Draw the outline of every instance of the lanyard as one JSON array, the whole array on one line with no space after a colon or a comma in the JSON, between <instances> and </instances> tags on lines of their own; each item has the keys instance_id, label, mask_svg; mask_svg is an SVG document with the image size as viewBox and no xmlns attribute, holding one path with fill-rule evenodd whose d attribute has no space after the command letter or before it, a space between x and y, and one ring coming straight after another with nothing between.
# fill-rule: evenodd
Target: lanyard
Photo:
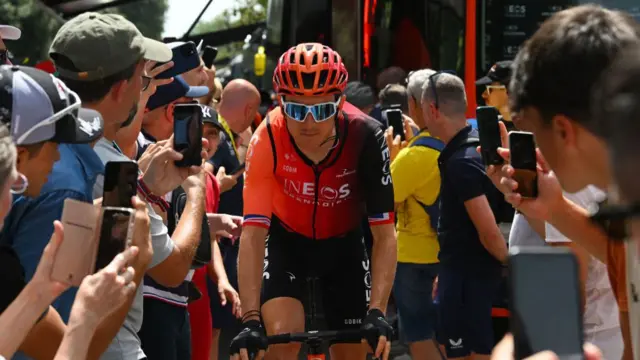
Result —
<instances>
[{"instance_id":1,"label":"lanyard","mask_svg":"<svg viewBox=\"0 0 640 360\"><path fill-rule=\"evenodd\" d=\"M112 140L112 145L119 153L124 155L123 151L121 149L114 140L113 142Z\"/></svg>"},{"instance_id":2,"label":"lanyard","mask_svg":"<svg viewBox=\"0 0 640 360\"><path fill-rule=\"evenodd\" d=\"M219 120L220 124L224 127L225 131L225 132L230 139L236 157L239 157L233 133L227 123L226 120L219 116Z\"/></svg>"}]
</instances>

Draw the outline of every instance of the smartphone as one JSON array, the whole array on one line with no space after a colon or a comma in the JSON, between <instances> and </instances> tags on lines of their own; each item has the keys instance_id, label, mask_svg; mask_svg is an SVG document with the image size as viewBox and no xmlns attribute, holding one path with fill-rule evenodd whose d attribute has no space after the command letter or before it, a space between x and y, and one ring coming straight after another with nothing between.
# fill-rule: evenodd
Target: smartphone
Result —
<instances>
[{"instance_id":1,"label":"smartphone","mask_svg":"<svg viewBox=\"0 0 640 360\"><path fill-rule=\"evenodd\" d=\"M583 325L577 260L569 248L557 247L516 247L510 249L508 261L510 280L510 325L514 337L515 359L523 359L541 351L550 350L556 353L560 359L583 359Z\"/></svg>"},{"instance_id":2,"label":"smartphone","mask_svg":"<svg viewBox=\"0 0 640 360\"><path fill-rule=\"evenodd\" d=\"M399 135L401 140L404 141L405 139L402 111L398 109L390 108L392 109L383 110L383 118L386 119L387 126L393 126L393 138Z\"/></svg>"},{"instance_id":3,"label":"smartphone","mask_svg":"<svg viewBox=\"0 0 640 360\"><path fill-rule=\"evenodd\" d=\"M203 52L202 58L205 66L209 69L213 64L217 56L218 52L218 48L210 46L206 46Z\"/></svg>"},{"instance_id":4,"label":"smartphone","mask_svg":"<svg viewBox=\"0 0 640 360\"><path fill-rule=\"evenodd\" d=\"M244 171L245 169L245 163L244 163L240 165L235 169L231 172L230 171L229 175L233 175L232 176Z\"/></svg>"},{"instance_id":5,"label":"smartphone","mask_svg":"<svg viewBox=\"0 0 640 360\"><path fill-rule=\"evenodd\" d=\"M56 254L53 265L51 275L51 279L74 286L80 286L84 277L92 273L96 259L97 243L97 226L99 218L99 208L90 203L83 202L72 199L66 199L64 202L63 212L61 220L64 228L64 238Z\"/></svg>"},{"instance_id":6,"label":"smartphone","mask_svg":"<svg viewBox=\"0 0 640 360\"><path fill-rule=\"evenodd\" d=\"M176 166L180 167L199 166L203 163L201 155L202 149L202 138L203 134L202 123L202 107L198 104L179 104L174 107L173 115L174 117L174 149L183 154L184 158L176 162Z\"/></svg>"},{"instance_id":7,"label":"smartphone","mask_svg":"<svg viewBox=\"0 0 640 360\"><path fill-rule=\"evenodd\" d=\"M107 266L116 256L130 246L132 241L134 221L134 212L131 208L117 207L102 207L102 215L99 224L99 232L97 256L96 256L94 272L96 272Z\"/></svg>"},{"instance_id":8,"label":"smartphone","mask_svg":"<svg viewBox=\"0 0 640 360\"><path fill-rule=\"evenodd\" d=\"M476 117L477 121L483 161L485 166L494 165L500 165L504 163L503 158L498 154L497 149L502 146L499 127L499 115L498 111L495 107L485 106L481 106L476 109Z\"/></svg>"},{"instance_id":9,"label":"smartphone","mask_svg":"<svg viewBox=\"0 0 640 360\"><path fill-rule=\"evenodd\" d=\"M509 135L510 161L514 171L513 177L518 183L518 187L515 191L525 198L536 198L538 193L537 184L537 162L534 135L528 132L512 131Z\"/></svg>"},{"instance_id":10,"label":"smartphone","mask_svg":"<svg viewBox=\"0 0 640 360\"><path fill-rule=\"evenodd\" d=\"M200 66L200 57L195 43L190 41L171 49L173 54L172 59L174 66L157 75L156 78L165 79L170 78L189 71ZM157 63L156 67L162 65Z\"/></svg>"},{"instance_id":11,"label":"smartphone","mask_svg":"<svg viewBox=\"0 0 640 360\"><path fill-rule=\"evenodd\" d=\"M138 169L137 163L133 161L110 161L106 163L103 190L103 201L102 206L121 207L132 208L131 198L136 195L137 191Z\"/></svg>"}]
</instances>

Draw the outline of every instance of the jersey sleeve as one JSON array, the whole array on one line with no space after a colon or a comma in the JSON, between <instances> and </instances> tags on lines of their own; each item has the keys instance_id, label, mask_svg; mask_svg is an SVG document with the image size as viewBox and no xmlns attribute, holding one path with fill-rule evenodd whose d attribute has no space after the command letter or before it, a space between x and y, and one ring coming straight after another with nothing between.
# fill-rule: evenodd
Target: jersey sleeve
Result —
<instances>
[{"instance_id":1,"label":"jersey sleeve","mask_svg":"<svg viewBox=\"0 0 640 360\"><path fill-rule=\"evenodd\" d=\"M363 193L365 201L369 223L371 225L394 224L394 193L390 168L390 153L385 140L383 132L378 125L371 121L366 124L368 132L365 138L359 166L360 181L363 187Z\"/></svg>"},{"instance_id":2,"label":"jersey sleeve","mask_svg":"<svg viewBox=\"0 0 640 360\"><path fill-rule=\"evenodd\" d=\"M256 226L268 229L271 221L273 194L275 184L273 152L270 139L266 127L263 123L252 137L247 152L245 165L243 196L244 212L244 221L243 226Z\"/></svg>"}]
</instances>

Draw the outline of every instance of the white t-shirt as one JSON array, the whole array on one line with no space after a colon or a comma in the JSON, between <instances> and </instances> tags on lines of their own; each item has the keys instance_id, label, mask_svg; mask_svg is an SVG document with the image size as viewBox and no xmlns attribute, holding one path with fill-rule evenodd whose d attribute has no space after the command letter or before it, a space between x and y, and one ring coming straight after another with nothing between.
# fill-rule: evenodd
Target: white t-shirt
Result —
<instances>
[{"instance_id":1,"label":"white t-shirt","mask_svg":"<svg viewBox=\"0 0 640 360\"><path fill-rule=\"evenodd\" d=\"M602 350L604 359L617 360L621 358L623 350L623 344L619 321L619 312L616 300L610 284L606 265L591 255L588 266L588 270L585 288L586 305L584 315L584 324L585 340L591 342ZM585 208L604 199L605 193L593 186L589 186L574 194L564 193L565 197L581 207ZM545 223L546 243L572 242L549 223Z\"/></svg>"},{"instance_id":2,"label":"white t-shirt","mask_svg":"<svg viewBox=\"0 0 640 360\"><path fill-rule=\"evenodd\" d=\"M514 218L509 236L509 247L520 246L518 247L527 246L544 246L545 242L535 230L531 226L523 214L516 212Z\"/></svg>"},{"instance_id":3,"label":"white t-shirt","mask_svg":"<svg viewBox=\"0 0 640 360\"><path fill-rule=\"evenodd\" d=\"M141 347L141 342L137 334L141 327L143 319L143 286L139 286L132 305L123 325L104 354L99 358L102 360L141 359L146 357ZM150 222L151 243L153 250L153 256L149 268L151 268L163 262L172 253L174 244L168 234L168 230L161 218L150 205L148 206ZM129 161L131 160L115 149L112 143L102 137L95 146L94 149L100 158L105 164L110 161ZM104 178L103 176L99 176L94 186L94 199L102 197Z\"/></svg>"}]
</instances>

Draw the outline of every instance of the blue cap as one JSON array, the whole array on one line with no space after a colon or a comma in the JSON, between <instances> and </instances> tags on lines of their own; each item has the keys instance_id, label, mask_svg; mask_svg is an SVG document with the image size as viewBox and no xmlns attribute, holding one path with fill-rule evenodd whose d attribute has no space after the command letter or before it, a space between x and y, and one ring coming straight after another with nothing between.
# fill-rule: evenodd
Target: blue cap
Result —
<instances>
[{"instance_id":1,"label":"blue cap","mask_svg":"<svg viewBox=\"0 0 640 360\"><path fill-rule=\"evenodd\" d=\"M153 110L163 106L165 106L183 97L194 98L198 98L207 95L209 92L209 88L205 86L189 86L182 77L178 74L171 83L164 85L158 87L153 95L149 99L146 106L148 110Z\"/></svg>"}]
</instances>

